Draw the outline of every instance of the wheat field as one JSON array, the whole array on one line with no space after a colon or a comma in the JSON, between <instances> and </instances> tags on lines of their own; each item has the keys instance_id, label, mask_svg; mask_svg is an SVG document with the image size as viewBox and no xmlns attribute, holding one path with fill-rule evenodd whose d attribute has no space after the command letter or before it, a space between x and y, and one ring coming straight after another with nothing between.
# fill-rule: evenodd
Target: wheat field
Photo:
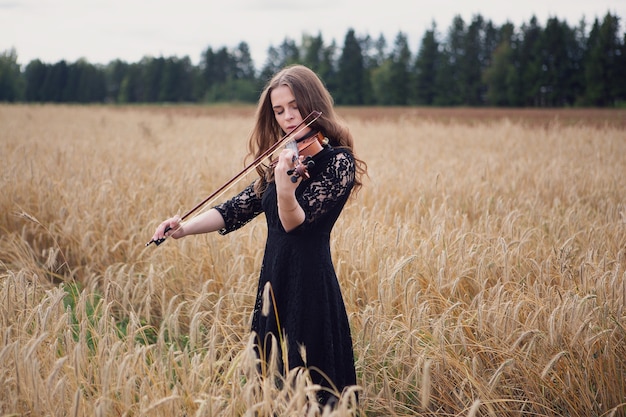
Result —
<instances>
[{"instance_id":1,"label":"wheat field","mask_svg":"<svg viewBox=\"0 0 626 417\"><path fill-rule=\"evenodd\" d=\"M266 236L263 216L231 235L201 235L145 247L158 223L172 214L183 214L244 167L245 146L255 110L251 107L144 107L0 105L0 314L0 416L543 416L626 416L626 111L538 112L339 108L355 136L357 153L369 164L369 175L361 192L347 206L332 234L333 257L352 327L358 385L344 395L337 409L319 410L308 401L316 387L308 383L306 370L290 373L280 385L276 374L257 372L248 328ZM245 178L222 198L228 197L246 184Z\"/></svg>"}]
</instances>

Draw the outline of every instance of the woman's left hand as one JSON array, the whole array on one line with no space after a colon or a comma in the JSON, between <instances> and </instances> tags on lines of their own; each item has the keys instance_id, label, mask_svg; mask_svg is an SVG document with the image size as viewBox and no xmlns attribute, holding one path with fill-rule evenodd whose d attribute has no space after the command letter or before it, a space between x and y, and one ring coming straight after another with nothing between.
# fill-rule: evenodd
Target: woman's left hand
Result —
<instances>
[{"instance_id":1,"label":"woman's left hand","mask_svg":"<svg viewBox=\"0 0 626 417\"><path fill-rule=\"evenodd\" d=\"M294 169L296 157L294 151L289 149L283 149L279 155L278 162L274 170L274 174L278 195L283 196L294 195L296 187L298 186L299 180L293 183L291 174L290 176L287 172Z\"/></svg>"}]
</instances>

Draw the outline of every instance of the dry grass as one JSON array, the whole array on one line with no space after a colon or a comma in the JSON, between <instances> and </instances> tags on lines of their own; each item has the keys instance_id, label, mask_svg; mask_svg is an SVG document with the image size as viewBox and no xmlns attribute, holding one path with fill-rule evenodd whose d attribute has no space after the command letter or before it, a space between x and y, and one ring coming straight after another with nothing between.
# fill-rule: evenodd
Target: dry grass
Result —
<instances>
[{"instance_id":1,"label":"dry grass","mask_svg":"<svg viewBox=\"0 0 626 417\"><path fill-rule=\"evenodd\" d=\"M0 215L0 415L135 416L346 415L531 416L626 415L626 201L626 144L622 111L592 112L588 120L576 113L577 123L563 116L508 117L499 111L472 118L446 110L438 115L414 109L342 109L358 141L358 152L369 164L371 177L357 199L350 203L333 233L333 254L353 329L360 402L357 411L348 394L337 411L306 408L313 390L304 373L289 375L283 389L256 372L248 328L265 236L263 218L228 236L199 236L145 248L156 224L167 215L186 211L242 168L245 143L253 112L252 108L125 108L34 106L0 106L1 180Z\"/></svg>"}]
</instances>

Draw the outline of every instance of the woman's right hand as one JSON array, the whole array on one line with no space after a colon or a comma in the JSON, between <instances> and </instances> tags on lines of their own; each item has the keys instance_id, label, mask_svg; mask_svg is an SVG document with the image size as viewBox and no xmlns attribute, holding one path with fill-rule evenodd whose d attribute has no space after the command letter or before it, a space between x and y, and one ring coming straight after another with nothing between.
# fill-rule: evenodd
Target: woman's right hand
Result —
<instances>
[{"instance_id":1,"label":"woman's right hand","mask_svg":"<svg viewBox=\"0 0 626 417\"><path fill-rule=\"evenodd\" d=\"M185 232L182 226L180 216L176 215L162 222L157 228L152 238L153 241L157 241L165 237L172 237L175 239L177 239L185 236Z\"/></svg>"}]
</instances>

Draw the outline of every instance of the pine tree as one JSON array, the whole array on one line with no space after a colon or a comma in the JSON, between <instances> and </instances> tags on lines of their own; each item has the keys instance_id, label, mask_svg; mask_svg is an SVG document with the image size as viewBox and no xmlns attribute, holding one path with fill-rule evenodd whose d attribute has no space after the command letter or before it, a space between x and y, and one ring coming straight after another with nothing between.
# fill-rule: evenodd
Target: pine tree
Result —
<instances>
[{"instance_id":1,"label":"pine tree","mask_svg":"<svg viewBox=\"0 0 626 417\"><path fill-rule=\"evenodd\" d=\"M22 98L23 90L22 80L20 68L17 62L17 54L14 48L10 50L2 53L0 53L0 101L16 102Z\"/></svg>"},{"instance_id":2,"label":"pine tree","mask_svg":"<svg viewBox=\"0 0 626 417\"><path fill-rule=\"evenodd\" d=\"M415 60L414 69L415 78L414 79L414 95L415 103L421 105L433 105L436 93L435 84L438 68L437 66L440 59L439 44L436 38L436 26L433 21L431 29L426 31L422 39L420 47Z\"/></svg>"},{"instance_id":3,"label":"pine tree","mask_svg":"<svg viewBox=\"0 0 626 417\"><path fill-rule=\"evenodd\" d=\"M363 93L364 79L365 74L364 71L363 58L360 45L355 35L354 30L350 29L347 33L344 42L343 51L339 59L338 67L337 80L338 81L335 98L337 104L348 105L360 105L364 103Z\"/></svg>"}]
</instances>

